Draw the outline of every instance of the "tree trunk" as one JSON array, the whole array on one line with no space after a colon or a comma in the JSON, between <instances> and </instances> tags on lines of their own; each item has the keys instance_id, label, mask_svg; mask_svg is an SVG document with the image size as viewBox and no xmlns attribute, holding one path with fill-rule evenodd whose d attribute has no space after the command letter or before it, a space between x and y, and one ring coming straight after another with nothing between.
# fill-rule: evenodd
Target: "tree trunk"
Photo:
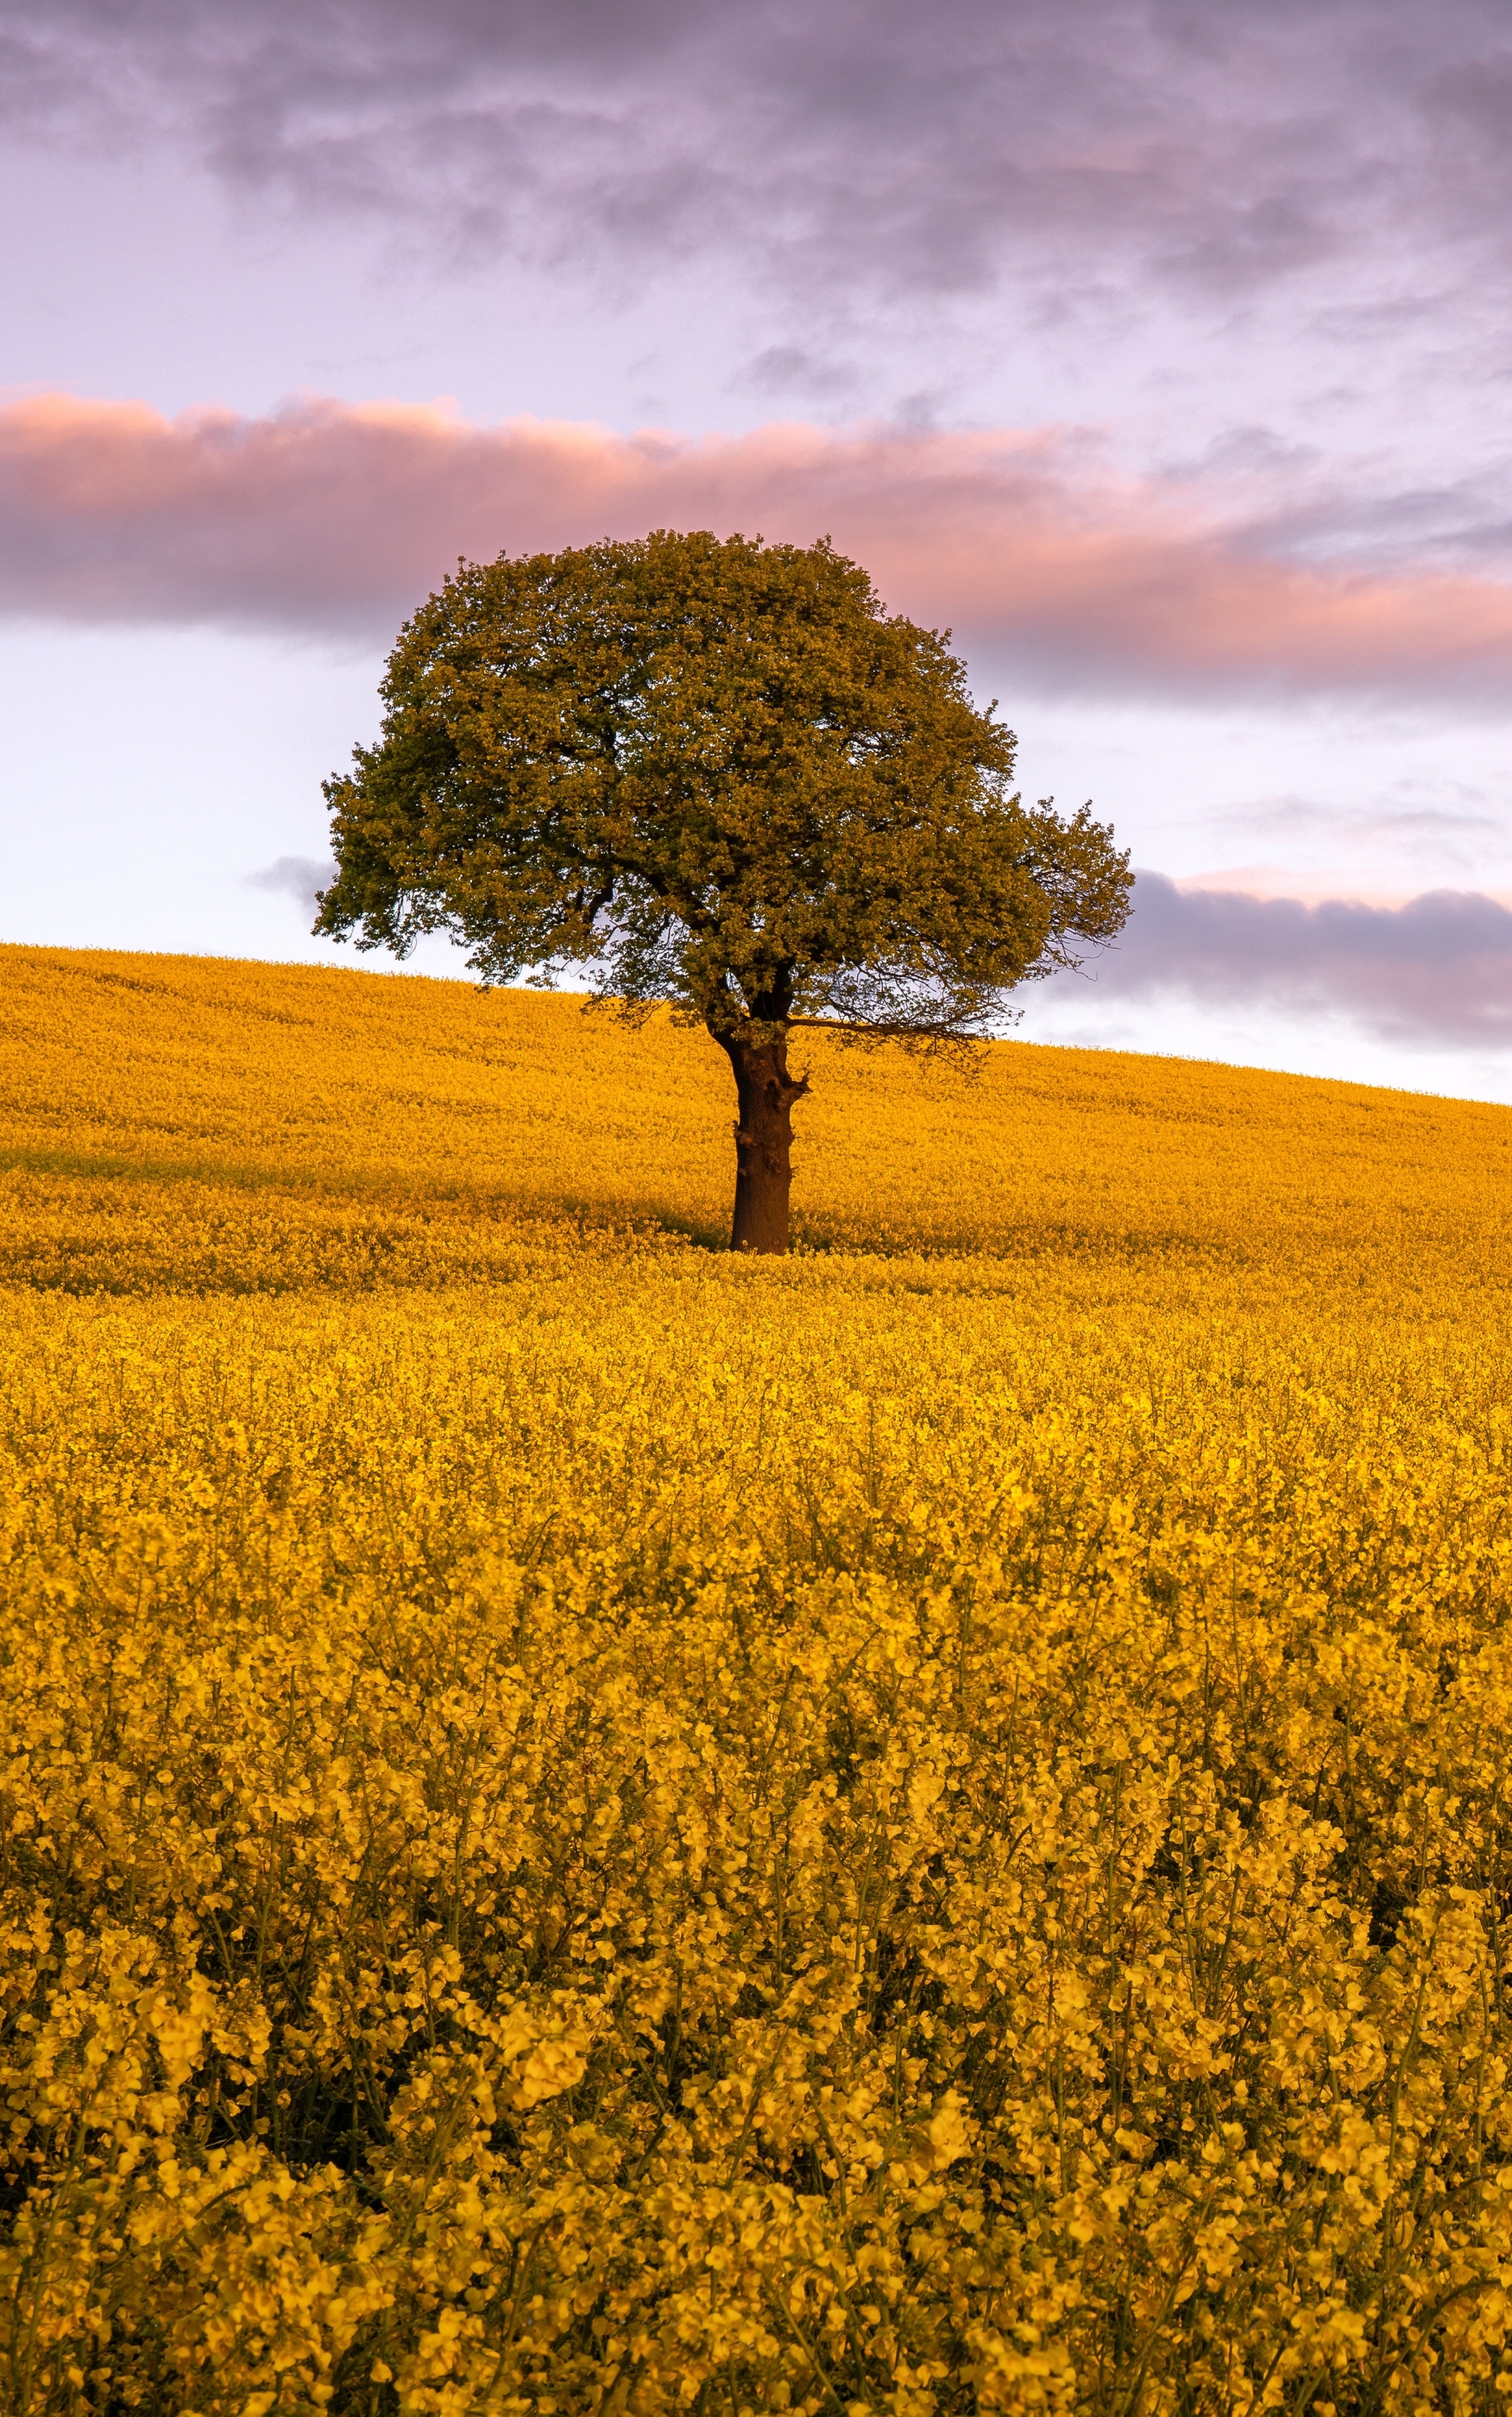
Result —
<instances>
[{"instance_id":1,"label":"tree trunk","mask_svg":"<svg viewBox=\"0 0 1512 2417\"><path fill-rule=\"evenodd\" d=\"M794 1081L789 1073L785 1042L754 1048L717 1035L731 1060L737 1089L739 1115L735 1129L737 1169L731 1248L735 1252L785 1255L789 1243L789 1206L791 1183L792 1107L809 1089L807 1078Z\"/></svg>"}]
</instances>

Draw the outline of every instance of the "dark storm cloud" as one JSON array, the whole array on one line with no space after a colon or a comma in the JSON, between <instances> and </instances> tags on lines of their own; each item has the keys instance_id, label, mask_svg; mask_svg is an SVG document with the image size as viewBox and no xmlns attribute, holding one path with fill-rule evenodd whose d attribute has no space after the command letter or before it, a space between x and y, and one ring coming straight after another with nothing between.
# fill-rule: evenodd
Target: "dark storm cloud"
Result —
<instances>
[{"instance_id":1,"label":"dark storm cloud","mask_svg":"<svg viewBox=\"0 0 1512 2417\"><path fill-rule=\"evenodd\" d=\"M1172 993L1213 1007L1269 1007L1301 1014L1343 1013L1380 1038L1414 1047L1512 1047L1512 912L1492 899L1474 892L1434 891L1396 908L1347 901L1315 904L1212 889L1180 889L1167 877L1144 870L1137 877L1133 916L1119 943L1086 967L1100 1001Z\"/></svg>"},{"instance_id":2,"label":"dark storm cloud","mask_svg":"<svg viewBox=\"0 0 1512 2417\"><path fill-rule=\"evenodd\" d=\"M103 130L180 140L238 188L312 208L373 212L408 232L423 226L453 245L661 259L733 248L782 273L931 296L984 290L1005 273L1059 310L1080 297L1129 312L1129 268L1224 301L1330 264L1346 266L1334 295L1353 307L1380 305L1346 265L1387 230L1410 254L1470 240L1482 254L1512 254L1512 25L1503 0L1240 0L1241 5L1113 0L769 0L711 8L702 0L11 0L3 65L17 120L64 138ZM1443 279L1442 263L1407 299L1426 306Z\"/></svg>"}]
</instances>

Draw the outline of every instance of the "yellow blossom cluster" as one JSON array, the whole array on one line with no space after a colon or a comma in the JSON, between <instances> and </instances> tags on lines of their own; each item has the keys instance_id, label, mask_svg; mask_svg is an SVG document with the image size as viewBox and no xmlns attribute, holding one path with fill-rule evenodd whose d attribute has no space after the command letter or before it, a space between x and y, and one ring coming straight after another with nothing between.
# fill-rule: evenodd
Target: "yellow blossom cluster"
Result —
<instances>
[{"instance_id":1,"label":"yellow blossom cluster","mask_svg":"<svg viewBox=\"0 0 1512 2417\"><path fill-rule=\"evenodd\" d=\"M1490 2411L1512 2390L1512 1896L1507 1111L1155 1061L998 1046L978 1075L830 1051L802 1131L806 1253L751 1265L701 1248L728 1180L728 1104L694 1038L660 1024L637 1036L570 1003L350 974L1 951L0 1508L0 2408L172 2417L524 2417L1091 2411L1101 2417Z\"/></svg>"}]
</instances>

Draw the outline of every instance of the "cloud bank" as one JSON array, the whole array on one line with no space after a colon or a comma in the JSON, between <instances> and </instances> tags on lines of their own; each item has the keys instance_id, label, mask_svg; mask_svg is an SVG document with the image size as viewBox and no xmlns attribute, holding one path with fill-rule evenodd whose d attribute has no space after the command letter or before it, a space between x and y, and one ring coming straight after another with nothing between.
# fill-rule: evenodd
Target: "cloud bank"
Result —
<instances>
[{"instance_id":1,"label":"cloud bank","mask_svg":"<svg viewBox=\"0 0 1512 2417\"><path fill-rule=\"evenodd\" d=\"M448 247L668 262L697 252L742 255L790 284L921 296L985 290L1006 278L1115 308L1131 271L1172 292L1232 298L1348 266L1364 252L1425 255L1470 245L1482 276L1512 264L1512 52L1503 0L853 0L816 8L783 0L711 9L700 0L434 0L421 12L403 0L11 0L0 42L0 84L16 124L80 145L110 140L177 146L242 193L429 232Z\"/></svg>"},{"instance_id":2,"label":"cloud bank","mask_svg":"<svg viewBox=\"0 0 1512 2417\"><path fill-rule=\"evenodd\" d=\"M1507 1049L1512 1046L1512 911L1482 894L1444 890L1428 893L1396 908L1336 900L1309 906L1293 900L1180 888L1160 874L1141 871L1136 883L1133 916L1118 944L1090 962L1085 971L1095 986L1087 1000L1125 1001L1175 995L1210 1007L1266 1007L1301 1015L1343 1014L1378 1038L1410 1048ZM1059 994L1068 996L1069 980L1057 977Z\"/></svg>"},{"instance_id":3,"label":"cloud bank","mask_svg":"<svg viewBox=\"0 0 1512 2417\"><path fill-rule=\"evenodd\" d=\"M1407 1049L1506 1050L1512 1047L1512 910L1478 893L1440 890L1392 908L1339 899L1308 905L1296 900L1178 886L1165 875L1143 869L1137 874L1133 914L1117 945L1090 958L1081 976L1053 976L1047 990L1064 1002L1080 997L1088 1011L1174 996L1208 1009L1265 1009L1299 1016L1343 1015L1375 1037ZM285 856L247 876L248 885L284 897L311 918L316 895L336 877L331 860Z\"/></svg>"},{"instance_id":4,"label":"cloud bank","mask_svg":"<svg viewBox=\"0 0 1512 2417\"><path fill-rule=\"evenodd\" d=\"M31 618L226 625L378 639L388 634L456 559L639 535L653 526L707 526L805 542L824 532L868 566L891 608L943 625L1041 689L1203 699L1363 694L1503 711L1512 700L1512 585L1460 571L1362 569L1267 552L1263 529L1217 522L1202 497L1171 483L1111 480L1066 433L938 433L778 423L734 438L624 437L592 425L524 419L476 429L437 409L309 401L259 419L210 409L169 420L144 406L53 396L19 400L0 412L0 613Z\"/></svg>"}]
</instances>

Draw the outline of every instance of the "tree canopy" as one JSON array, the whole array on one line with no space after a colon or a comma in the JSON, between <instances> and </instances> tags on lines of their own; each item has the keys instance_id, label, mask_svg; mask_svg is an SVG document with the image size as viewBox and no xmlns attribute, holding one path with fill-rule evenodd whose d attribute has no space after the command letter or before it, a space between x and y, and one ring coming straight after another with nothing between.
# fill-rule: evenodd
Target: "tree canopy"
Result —
<instances>
[{"instance_id":1,"label":"tree canopy","mask_svg":"<svg viewBox=\"0 0 1512 2417\"><path fill-rule=\"evenodd\" d=\"M429 930L452 933L485 982L550 981L577 966L632 1013L660 1000L704 1026L731 1058L738 1091L736 1247L785 1248L790 1107L805 1087L787 1073L787 1035L809 1025L919 1045L990 1032L1017 983L1073 961L1075 944L1111 939L1128 913L1128 861L1087 808L1066 819L1013 793L1014 735L974 704L945 636L885 612L865 571L824 540L807 548L662 531L645 539L461 565L401 631L383 685L386 718L378 744L356 750L354 771L325 783L340 872L322 900L316 931L403 954Z\"/></svg>"}]
</instances>

